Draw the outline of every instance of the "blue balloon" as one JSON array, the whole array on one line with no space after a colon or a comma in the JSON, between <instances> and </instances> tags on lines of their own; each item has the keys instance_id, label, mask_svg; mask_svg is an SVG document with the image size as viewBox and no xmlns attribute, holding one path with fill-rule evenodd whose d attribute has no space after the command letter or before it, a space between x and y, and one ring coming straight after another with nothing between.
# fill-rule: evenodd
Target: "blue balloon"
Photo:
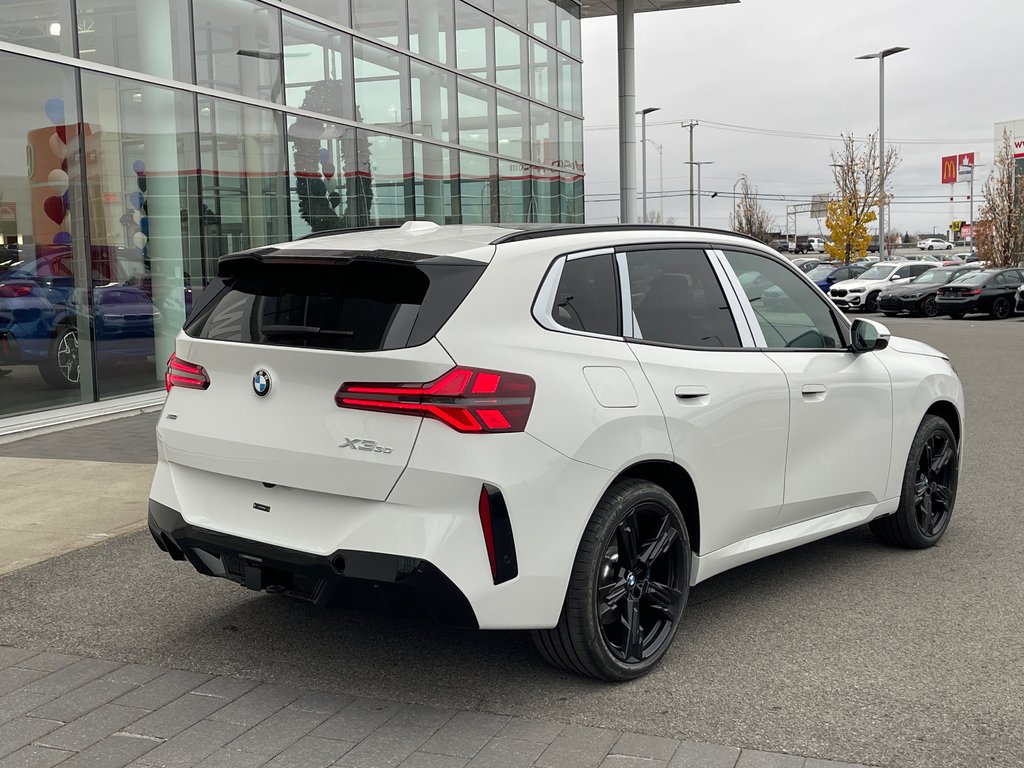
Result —
<instances>
[{"instance_id":1,"label":"blue balloon","mask_svg":"<svg viewBox=\"0 0 1024 768\"><path fill-rule=\"evenodd\" d=\"M148 236L149 234L149 222L148 217L142 217L139 223L140 231L144 234Z\"/></svg>"},{"instance_id":2,"label":"blue balloon","mask_svg":"<svg viewBox=\"0 0 1024 768\"><path fill-rule=\"evenodd\" d=\"M66 191L62 196L62 198L65 208L70 210L70 191Z\"/></svg>"},{"instance_id":3,"label":"blue balloon","mask_svg":"<svg viewBox=\"0 0 1024 768\"><path fill-rule=\"evenodd\" d=\"M141 210L143 205L143 195L139 192L135 191L128 195L128 200L130 204L133 208L137 210Z\"/></svg>"},{"instance_id":4,"label":"blue balloon","mask_svg":"<svg viewBox=\"0 0 1024 768\"><path fill-rule=\"evenodd\" d=\"M54 244L71 245L72 241L72 235L68 232L62 231L58 231L55 235L53 241Z\"/></svg>"},{"instance_id":5,"label":"blue balloon","mask_svg":"<svg viewBox=\"0 0 1024 768\"><path fill-rule=\"evenodd\" d=\"M45 113L53 125L63 125L65 121L65 109L63 99L56 97L51 97L45 102L44 109Z\"/></svg>"},{"instance_id":6,"label":"blue balloon","mask_svg":"<svg viewBox=\"0 0 1024 768\"><path fill-rule=\"evenodd\" d=\"M145 171L145 164L142 160L138 159L134 161L132 166L134 171L137 175L142 175Z\"/></svg>"},{"instance_id":7,"label":"blue balloon","mask_svg":"<svg viewBox=\"0 0 1024 768\"><path fill-rule=\"evenodd\" d=\"M329 151L325 148L321 147L319 151L319 163L326 163L330 158Z\"/></svg>"}]
</instances>

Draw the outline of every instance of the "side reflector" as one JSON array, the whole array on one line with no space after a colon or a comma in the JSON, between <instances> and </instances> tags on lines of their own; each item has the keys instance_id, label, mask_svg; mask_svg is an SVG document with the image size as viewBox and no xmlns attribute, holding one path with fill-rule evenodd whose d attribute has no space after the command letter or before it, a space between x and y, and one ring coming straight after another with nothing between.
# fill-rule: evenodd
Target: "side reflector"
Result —
<instances>
[{"instance_id":1,"label":"side reflector","mask_svg":"<svg viewBox=\"0 0 1024 768\"><path fill-rule=\"evenodd\" d=\"M165 377L165 385L168 393L172 387L179 387L205 390L210 386L211 380L203 367L178 358L176 353L169 358Z\"/></svg>"},{"instance_id":2,"label":"side reflector","mask_svg":"<svg viewBox=\"0 0 1024 768\"><path fill-rule=\"evenodd\" d=\"M406 414L437 419L460 433L520 432L524 430L529 417L535 392L535 382L527 375L467 368L454 368L435 380L424 384L343 383L334 397L337 407Z\"/></svg>"},{"instance_id":3,"label":"side reflector","mask_svg":"<svg viewBox=\"0 0 1024 768\"><path fill-rule=\"evenodd\" d=\"M515 578L519 574L514 539L507 507L502 494L497 488L488 484L483 484L479 499L479 513L484 540L494 584L499 584Z\"/></svg>"}]
</instances>

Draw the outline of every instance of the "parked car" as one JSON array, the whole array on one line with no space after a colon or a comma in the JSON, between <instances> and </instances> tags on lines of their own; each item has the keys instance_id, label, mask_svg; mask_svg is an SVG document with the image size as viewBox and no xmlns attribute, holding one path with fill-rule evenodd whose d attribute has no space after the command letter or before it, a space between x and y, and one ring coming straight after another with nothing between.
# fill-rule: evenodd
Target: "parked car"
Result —
<instances>
[{"instance_id":1,"label":"parked car","mask_svg":"<svg viewBox=\"0 0 1024 768\"><path fill-rule=\"evenodd\" d=\"M1015 299L1015 313L1024 313L1024 285L1023 285L1017 289Z\"/></svg>"},{"instance_id":2,"label":"parked car","mask_svg":"<svg viewBox=\"0 0 1024 768\"><path fill-rule=\"evenodd\" d=\"M786 239L780 238L775 240L771 243L771 247L780 253L796 253L795 244Z\"/></svg>"},{"instance_id":3,"label":"parked car","mask_svg":"<svg viewBox=\"0 0 1024 768\"><path fill-rule=\"evenodd\" d=\"M923 250L934 250L938 249L949 250L953 250L953 243L947 241L941 238L929 238L917 241L917 248Z\"/></svg>"},{"instance_id":4,"label":"parked car","mask_svg":"<svg viewBox=\"0 0 1024 768\"><path fill-rule=\"evenodd\" d=\"M938 267L927 271L905 284L891 287L883 290L878 299L878 308L887 316L894 316L904 311L914 314L920 314L930 317L938 316L941 312L936 302L936 297L941 287L966 274L977 272L977 268L967 265Z\"/></svg>"},{"instance_id":5,"label":"parked car","mask_svg":"<svg viewBox=\"0 0 1024 768\"><path fill-rule=\"evenodd\" d=\"M996 319L1004 319L1013 315L1016 291L1024 282L1024 269L1016 268L1007 269L978 270L958 278L955 282L940 288L936 301L941 312L955 319L962 319L966 314L979 313L987 313Z\"/></svg>"},{"instance_id":6,"label":"parked car","mask_svg":"<svg viewBox=\"0 0 1024 768\"><path fill-rule=\"evenodd\" d=\"M824 262L820 259L815 257L800 257L792 260L792 263L802 271L808 273Z\"/></svg>"},{"instance_id":7,"label":"parked car","mask_svg":"<svg viewBox=\"0 0 1024 768\"><path fill-rule=\"evenodd\" d=\"M846 266L831 262L823 262L807 274L808 279L815 283L826 295L833 284L858 277L868 269L867 265L853 264Z\"/></svg>"},{"instance_id":8,"label":"parked car","mask_svg":"<svg viewBox=\"0 0 1024 768\"><path fill-rule=\"evenodd\" d=\"M79 333L92 324L96 358L100 363L144 359L154 354L154 324L161 314L153 300L152 282L138 270L133 270L121 249L98 247L92 251L92 311L83 307L85 290L76 277L72 251L64 246L26 246L19 250L18 258L0 269L0 366L35 365L46 384L57 389L76 388L80 384ZM191 290L186 287L184 298L186 312L191 305Z\"/></svg>"},{"instance_id":9,"label":"parked car","mask_svg":"<svg viewBox=\"0 0 1024 768\"><path fill-rule=\"evenodd\" d=\"M946 356L922 343L892 337L881 323L845 318L785 259L752 238L710 230L630 225L530 229L409 222L399 228L329 234L225 257L179 336L167 370L168 395L158 425L159 456L150 493L148 524L158 547L204 574L322 604L367 593L375 603L405 591L419 608L434 607L445 619L485 629L529 629L546 660L575 674L616 681L643 676L666 654L682 620L690 586L742 563L868 522L882 542L921 549L940 541L955 510L964 391ZM778 287L796 311L773 312L759 301L762 287ZM821 424L844 422L842 441Z\"/></svg>"},{"instance_id":10,"label":"parked car","mask_svg":"<svg viewBox=\"0 0 1024 768\"><path fill-rule=\"evenodd\" d=\"M906 283L921 274L936 267L935 263L927 262L887 261L877 263L865 271L857 278L835 283L829 290L829 295L833 302L841 308L851 310L856 309L872 312L876 311L878 297L883 289Z\"/></svg>"},{"instance_id":11,"label":"parked car","mask_svg":"<svg viewBox=\"0 0 1024 768\"><path fill-rule=\"evenodd\" d=\"M825 239L818 237L809 237L807 240L807 246L809 251L819 253L824 253L825 249Z\"/></svg>"}]
</instances>

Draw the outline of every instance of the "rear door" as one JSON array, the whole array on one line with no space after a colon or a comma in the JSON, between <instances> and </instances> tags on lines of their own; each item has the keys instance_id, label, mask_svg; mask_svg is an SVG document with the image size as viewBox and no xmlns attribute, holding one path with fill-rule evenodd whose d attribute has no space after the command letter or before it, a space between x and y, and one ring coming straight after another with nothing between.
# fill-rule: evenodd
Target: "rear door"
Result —
<instances>
[{"instance_id":1,"label":"rear door","mask_svg":"<svg viewBox=\"0 0 1024 768\"><path fill-rule=\"evenodd\" d=\"M467 294L485 267L482 263L406 254L340 254L336 259L318 255L271 258L250 257L221 263L222 277L208 288L176 344L180 365L201 366L209 383L205 389L171 387L160 429L165 458L174 465L277 485L376 500L386 498L407 463L422 420L415 416L338 408L333 397L343 383L373 382L375 386L421 384L437 380L455 364L433 336Z\"/></svg>"},{"instance_id":2,"label":"rear door","mask_svg":"<svg viewBox=\"0 0 1024 768\"><path fill-rule=\"evenodd\" d=\"M732 314L721 276L703 249L669 245L634 249L618 254L623 284L628 284L632 310L632 328L624 329L628 344L640 362L665 415L673 454L694 480L701 505L701 554L707 553L770 529L777 519L783 499L789 409L787 381L779 368L761 352L750 348L752 339L746 324L737 326Z\"/></svg>"}]
</instances>

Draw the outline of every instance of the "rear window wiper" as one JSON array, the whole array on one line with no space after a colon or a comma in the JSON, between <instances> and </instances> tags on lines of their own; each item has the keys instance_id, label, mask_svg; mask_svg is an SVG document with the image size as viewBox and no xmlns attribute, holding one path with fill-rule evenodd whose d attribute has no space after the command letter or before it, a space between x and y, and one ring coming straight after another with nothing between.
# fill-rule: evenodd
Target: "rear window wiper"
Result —
<instances>
[{"instance_id":1,"label":"rear window wiper","mask_svg":"<svg viewBox=\"0 0 1024 768\"><path fill-rule=\"evenodd\" d=\"M350 330L328 329L312 326L275 324L263 325L260 329L263 334L267 336L339 336L350 337L355 335L355 331Z\"/></svg>"}]
</instances>

